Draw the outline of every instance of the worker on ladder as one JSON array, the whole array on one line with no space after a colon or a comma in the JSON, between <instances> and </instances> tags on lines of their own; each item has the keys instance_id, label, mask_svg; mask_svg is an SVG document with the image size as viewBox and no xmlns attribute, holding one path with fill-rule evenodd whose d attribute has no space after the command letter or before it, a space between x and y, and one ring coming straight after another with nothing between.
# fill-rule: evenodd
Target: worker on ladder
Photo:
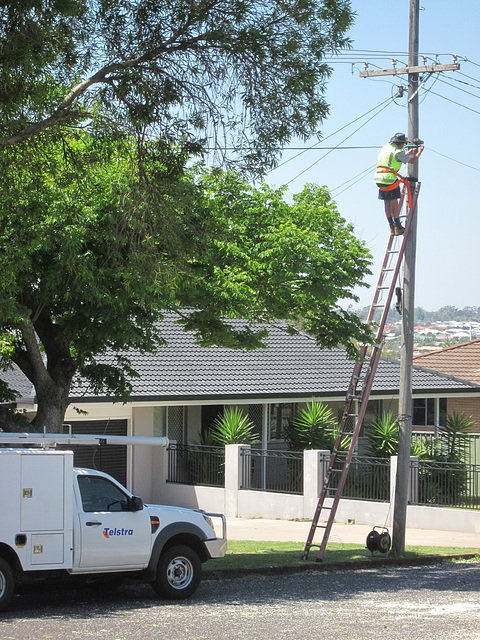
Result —
<instances>
[{"instance_id":1,"label":"worker on ladder","mask_svg":"<svg viewBox=\"0 0 480 640\"><path fill-rule=\"evenodd\" d=\"M391 139L389 144L383 146L379 151L376 173L374 179L379 188L379 199L384 201L386 217L390 225L391 235L399 236L404 234L405 229L400 220L401 200L400 183L407 180L399 175L398 171L403 163L415 164L423 151L424 147L422 141L417 141L412 145L407 145L407 140L404 133L396 133Z\"/></svg>"}]
</instances>

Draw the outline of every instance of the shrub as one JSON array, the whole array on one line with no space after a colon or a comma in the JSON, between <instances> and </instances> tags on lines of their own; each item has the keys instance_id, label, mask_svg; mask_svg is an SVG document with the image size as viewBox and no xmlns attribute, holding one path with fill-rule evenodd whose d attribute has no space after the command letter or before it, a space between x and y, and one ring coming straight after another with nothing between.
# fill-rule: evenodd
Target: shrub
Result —
<instances>
[{"instance_id":1,"label":"shrub","mask_svg":"<svg viewBox=\"0 0 480 640\"><path fill-rule=\"evenodd\" d=\"M214 442L221 445L238 444L250 444L256 440L255 427L254 423L237 407L232 408L227 408L224 414L216 419L211 433L211 437Z\"/></svg>"},{"instance_id":2,"label":"shrub","mask_svg":"<svg viewBox=\"0 0 480 640\"><path fill-rule=\"evenodd\" d=\"M300 451L307 449L318 449L331 450L335 441L338 425L335 417L331 409L321 402L314 401L299 411L285 429L284 436L291 450Z\"/></svg>"}]
</instances>

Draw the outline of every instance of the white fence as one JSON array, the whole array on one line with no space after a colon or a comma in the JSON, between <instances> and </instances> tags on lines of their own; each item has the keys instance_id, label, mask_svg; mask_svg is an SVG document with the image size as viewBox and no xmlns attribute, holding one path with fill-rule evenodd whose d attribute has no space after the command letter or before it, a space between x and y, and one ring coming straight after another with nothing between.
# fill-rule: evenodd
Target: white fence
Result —
<instances>
[{"instance_id":1,"label":"white fence","mask_svg":"<svg viewBox=\"0 0 480 640\"><path fill-rule=\"evenodd\" d=\"M242 489L242 458L241 451L246 445L227 445L225 455L225 487L212 487L189 485L167 482L167 451L163 449L157 451L161 457L156 466L155 480L151 498L157 503L204 509L209 511L222 512L228 517L288 519L312 519L325 474L325 468L328 452L313 450L304 452L303 476L303 494L298 495ZM407 527L476 533L480 533L480 511L414 505L410 504L407 508ZM335 519L338 523L353 521L357 524L392 526L397 458L391 457L390 501L380 502L341 498ZM331 499L326 499L326 507L331 503ZM416 491L415 482L410 490ZM415 500L413 493L410 499Z\"/></svg>"}]
</instances>

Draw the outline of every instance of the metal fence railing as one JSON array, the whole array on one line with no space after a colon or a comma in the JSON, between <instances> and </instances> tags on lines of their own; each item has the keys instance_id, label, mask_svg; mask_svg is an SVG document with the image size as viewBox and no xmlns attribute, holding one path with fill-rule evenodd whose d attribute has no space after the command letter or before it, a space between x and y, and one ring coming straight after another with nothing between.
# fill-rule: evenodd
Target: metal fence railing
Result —
<instances>
[{"instance_id":1,"label":"metal fence railing","mask_svg":"<svg viewBox=\"0 0 480 640\"><path fill-rule=\"evenodd\" d=\"M412 442L417 445L427 453L432 456L437 455L447 455L447 448L446 439L440 435L438 436L430 432L422 432L414 431L412 434ZM463 462L470 464L480 464L480 434L469 433L462 436L461 443L457 442L457 447Z\"/></svg>"},{"instance_id":2,"label":"metal fence railing","mask_svg":"<svg viewBox=\"0 0 480 640\"><path fill-rule=\"evenodd\" d=\"M271 492L298 494L303 494L303 452L269 450L241 449L241 489L248 489Z\"/></svg>"},{"instance_id":3,"label":"metal fence railing","mask_svg":"<svg viewBox=\"0 0 480 640\"><path fill-rule=\"evenodd\" d=\"M410 474L409 504L480 510L480 465L465 463L452 463L437 461L412 460ZM304 456L301 452L241 448L240 453L240 489L303 495ZM225 487L225 448L170 443L167 451L168 455L167 482L218 487ZM391 467L389 458L376 458L353 455L342 497L351 499L386 502L390 501L390 485ZM334 495L343 467L345 456L338 455L329 482L330 498ZM328 468L329 454L319 457L324 469L319 470L321 475Z\"/></svg>"},{"instance_id":4,"label":"metal fence railing","mask_svg":"<svg viewBox=\"0 0 480 640\"><path fill-rule=\"evenodd\" d=\"M358 499L370 501L380 501L385 502L390 500L390 459L376 458L361 456L354 456L350 465L345 486L342 493L343 498ZM346 455L339 454L336 459L336 463L332 470L329 484L329 488L333 490L337 488L344 465Z\"/></svg>"},{"instance_id":5,"label":"metal fence railing","mask_svg":"<svg viewBox=\"0 0 480 640\"><path fill-rule=\"evenodd\" d=\"M480 509L480 465L461 463L453 463L418 460L418 491L415 503L421 505L454 507L472 509Z\"/></svg>"},{"instance_id":6,"label":"metal fence railing","mask_svg":"<svg viewBox=\"0 0 480 640\"><path fill-rule=\"evenodd\" d=\"M167 450L168 456L168 461L167 482L208 486L223 487L225 482L225 451L224 447L213 447L198 445L187 445L170 443Z\"/></svg>"}]
</instances>

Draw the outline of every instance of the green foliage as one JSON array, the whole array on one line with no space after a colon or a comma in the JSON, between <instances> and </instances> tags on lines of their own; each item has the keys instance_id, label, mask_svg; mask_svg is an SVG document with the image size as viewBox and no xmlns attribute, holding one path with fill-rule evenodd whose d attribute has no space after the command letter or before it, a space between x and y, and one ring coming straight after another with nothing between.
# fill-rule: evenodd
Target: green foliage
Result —
<instances>
[{"instance_id":1,"label":"green foliage","mask_svg":"<svg viewBox=\"0 0 480 640\"><path fill-rule=\"evenodd\" d=\"M375 457L386 458L398 454L398 418L393 416L393 412L386 412L377 417L368 427L367 432L368 443L371 455Z\"/></svg>"},{"instance_id":2,"label":"green foliage","mask_svg":"<svg viewBox=\"0 0 480 640\"><path fill-rule=\"evenodd\" d=\"M399 431L398 417L394 416L392 411L381 413L366 429L366 435L368 444L369 454L374 457L387 458L391 456L398 455ZM431 455L419 439L412 438L411 445L411 455L419 457L423 459L428 459Z\"/></svg>"},{"instance_id":3,"label":"green foliage","mask_svg":"<svg viewBox=\"0 0 480 640\"><path fill-rule=\"evenodd\" d=\"M472 416L467 416L465 412L460 413L454 409L453 412L447 415L445 425L440 427L440 436L443 442L443 447L445 452L447 462L459 462L465 460L465 452L467 445L468 435L475 424Z\"/></svg>"},{"instance_id":4,"label":"green foliage","mask_svg":"<svg viewBox=\"0 0 480 640\"><path fill-rule=\"evenodd\" d=\"M337 422L330 408L323 403L314 401L299 411L285 429L285 438L290 449L296 451L311 450L309 449L331 450L335 441L335 429L338 428Z\"/></svg>"},{"instance_id":5,"label":"green foliage","mask_svg":"<svg viewBox=\"0 0 480 640\"><path fill-rule=\"evenodd\" d=\"M453 463L439 457L434 461L425 462L419 470L419 498L421 503L427 503L442 506L462 506L465 502L465 494L467 487L467 471L465 467L462 463L454 462Z\"/></svg>"},{"instance_id":6,"label":"green foliage","mask_svg":"<svg viewBox=\"0 0 480 640\"><path fill-rule=\"evenodd\" d=\"M127 399L132 377L136 375L130 363L129 350L152 352L161 341L161 314L164 309L175 310L184 329L194 331L200 344L249 349L261 347L270 321L284 319L287 330L297 331L299 327L310 331L321 346L328 347L343 343L352 354L355 342L366 339L364 327L355 315L340 308L337 300L349 297L368 271L369 253L338 213L326 190L308 185L291 206L282 200L283 191L265 187L253 188L235 172L207 171L201 166L186 168L192 146L171 146L162 141L148 143L139 162L133 144L98 133L93 136L81 132L61 138L44 137L35 150L12 146L0 159L0 344L3 366L13 361L35 385L40 406L55 406L55 417L39 414L40 427L61 424L73 375L81 375L88 389ZM228 318L245 318L244 327L233 326Z\"/></svg>"},{"instance_id":7,"label":"green foliage","mask_svg":"<svg viewBox=\"0 0 480 640\"><path fill-rule=\"evenodd\" d=\"M341 309L339 299L352 298L352 284L361 285L365 273L369 272L369 254L363 243L355 238L352 227L340 216L326 189L309 184L295 198L292 206L283 201L283 190L274 190L264 184L258 189L250 187L239 174L214 171L200 175L199 185L204 191L207 216L215 227L208 230L215 238L209 246L203 263L196 261L183 287L192 307L201 307L203 320L196 313L183 322L186 328L200 330L204 346L215 343L208 334L218 334L222 314L266 321L282 319L287 321L291 330L304 329L314 336L323 347L333 347L343 343L351 355L355 355L355 341L366 340L365 327L355 314ZM255 337L244 332L238 346L249 346ZM209 314L205 314L205 280L209 283ZM241 338L223 325L222 332L229 331L232 340Z\"/></svg>"},{"instance_id":8,"label":"green foliage","mask_svg":"<svg viewBox=\"0 0 480 640\"><path fill-rule=\"evenodd\" d=\"M214 427L211 431L211 436L214 442L221 445L238 444L250 444L256 440L255 425L249 420L248 416L244 414L240 408L236 407L232 408L227 408L222 416L217 418L214 423Z\"/></svg>"},{"instance_id":9,"label":"green foliage","mask_svg":"<svg viewBox=\"0 0 480 640\"><path fill-rule=\"evenodd\" d=\"M352 11L348 0L299 1L219 0L184 0L180 3L161 0L103 0L96 2L81 0L54 0L47 2L5 2L0 11L0 146L18 144L47 130L58 130L67 125L102 123L121 133L136 132L141 140L147 129L150 136L180 140L186 136L220 150L233 145L236 157L259 172L272 166L280 148L294 136L304 139L317 134L319 125L329 111L324 96L325 84L331 72L323 58L350 44L345 34L352 22Z\"/></svg>"}]
</instances>

